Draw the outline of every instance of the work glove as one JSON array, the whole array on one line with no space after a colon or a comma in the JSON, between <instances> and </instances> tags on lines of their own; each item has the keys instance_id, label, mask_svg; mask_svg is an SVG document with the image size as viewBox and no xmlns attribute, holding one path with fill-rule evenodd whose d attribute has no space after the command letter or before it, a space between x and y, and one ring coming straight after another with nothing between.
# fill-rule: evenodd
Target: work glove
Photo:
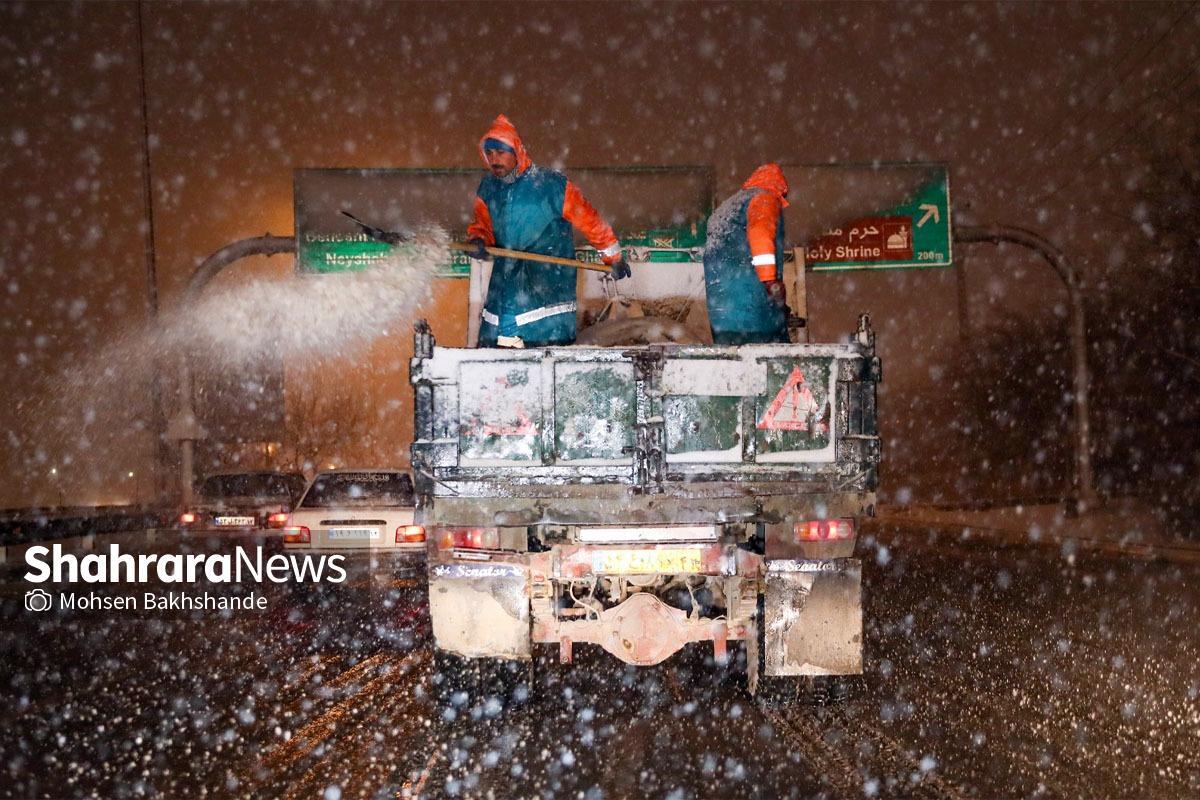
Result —
<instances>
[{"instance_id":1,"label":"work glove","mask_svg":"<svg viewBox=\"0 0 1200 800\"><path fill-rule=\"evenodd\" d=\"M487 246L485 241L480 238L472 238L465 243L471 245L473 249L466 251L469 258L483 261L490 260L491 256L487 251Z\"/></svg>"},{"instance_id":2,"label":"work glove","mask_svg":"<svg viewBox=\"0 0 1200 800\"><path fill-rule=\"evenodd\" d=\"M764 282L764 287L770 300L779 308L786 310L786 293L784 281L779 280Z\"/></svg>"},{"instance_id":3,"label":"work glove","mask_svg":"<svg viewBox=\"0 0 1200 800\"><path fill-rule=\"evenodd\" d=\"M631 277L631 269L625 258L622 255L616 262L611 265L611 275L616 280L620 280L626 278Z\"/></svg>"}]
</instances>

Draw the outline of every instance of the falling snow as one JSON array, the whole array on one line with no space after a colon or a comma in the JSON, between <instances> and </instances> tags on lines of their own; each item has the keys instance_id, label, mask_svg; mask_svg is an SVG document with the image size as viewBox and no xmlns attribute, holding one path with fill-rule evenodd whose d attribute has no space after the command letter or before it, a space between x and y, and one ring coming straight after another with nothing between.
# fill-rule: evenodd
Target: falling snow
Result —
<instances>
[{"instance_id":1,"label":"falling snow","mask_svg":"<svg viewBox=\"0 0 1200 800\"><path fill-rule=\"evenodd\" d=\"M1 786L12 797L613 798L1199 797L1200 615L1200 103L1196 103L1200 13L1195 4L405 3L10 3L0 13L0 538ZM862 568L862 675L811 684L848 689L823 705L785 706L750 692L748 648L730 626L727 664L705 638L653 666L634 667L583 641L565 665L557 642L522 660L455 661L439 648L425 554L351 553L345 582L34 584L24 573L30 545L57 546L82 562L111 552L204 560L244 550L284 556L281 531L183 533L182 475L277 470L304 476L339 467L399 469L428 484L419 513L458 508L518 455L529 464L502 494L532 497L557 465L539 435L462 465L454 459L472 434L459 409L477 408L495 433L520 415L493 378L471 384L469 365L424 384L448 413L415 463L414 324L425 318L443 348L467 343L469 280L440 275L473 214L469 190L412 212L414 237L369 270L300 275L292 252L242 259L197 292L186 289L199 264L225 245L268 233L294 241L294 169L409 169L435 187L480 178L479 137L498 112L512 117L537 163L564 171L626 238L668 225L740 237L736 215L706 218L762 162L777 161L792 178L786 248L801 248L840 222L819 211L857 201L863 187L819 179L851 164L883 175L897 163L944 164L949 176L954 263L941 268L805 272L807 341L852 347L860 313L871 312L884 378L878 386L879 487L865 483L852 560ZM798 533L753 487L755 394L735 391L760 362L716 373L711 350L682 393L728 409L738 426L711 475L681 479L687 458L667 459L667 492L629 491L596 514L654 514L677 492L690 495L683 516L705 514L696 483L720 483L733 564ZM702 280L666 292L669 260L637 261L610 318L579 337L617 365L632 344L706 342ZM691 619L726 602L707 582L635 576L574 581L554 611L587 622L642 594ZM613 390L586 421L558 420L578 445L634 458L633 406ZM543 488L530 521L497 504L473 530L512 530L518 547L556 547L555 492ZM964 232L1003 224L1031 231L1061 253L1078 281L1077 306L1056 267L1023 245L967 243ZM710 207L659 198L645 174L661 165L694 166L712 192ZM832 517L811 495L822 466L791 464L777 496ZM535 348L524 405L553 399L538 377L571 374L571 358L543 362ZM385 543L403 533L363 514L332 526ZM221 598L202 611L147 600L174 590ZM610 199L584 167L629 171ZM587 463L578 490L602 497L604 464ZM687 408L635 423L688 430ZM898 198L874 197L859 217L888 217ZM829 445L841 457L873 434L860 432ZM829 384L848 397L862 376L838 375ZM85 590L96 599L63 608L57 598ZM865 476L847 470L835 495ZM265 610L237 606L253 592Z\"/></svg>"}]
</instances>

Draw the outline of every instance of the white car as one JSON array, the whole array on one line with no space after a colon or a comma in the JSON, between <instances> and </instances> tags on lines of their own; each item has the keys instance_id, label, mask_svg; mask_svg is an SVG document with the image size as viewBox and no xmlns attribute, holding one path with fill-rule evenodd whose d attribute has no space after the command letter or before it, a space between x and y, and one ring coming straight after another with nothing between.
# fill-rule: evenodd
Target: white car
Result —
<instances>
[{"instance_id":1,"label":"white car","mask_svg":"<svg viewBox=\"0 0 1200 800\"><path fill-rule=\"evenodd\" d=\"M425 551L425 530L414 524L414 496L411 478L406 472L395 470L358 470L345 469L322 472L317 474L292 512L283 531L284 549L325 550L373 553L382 552Z\"/></svg>"}]
</instances>

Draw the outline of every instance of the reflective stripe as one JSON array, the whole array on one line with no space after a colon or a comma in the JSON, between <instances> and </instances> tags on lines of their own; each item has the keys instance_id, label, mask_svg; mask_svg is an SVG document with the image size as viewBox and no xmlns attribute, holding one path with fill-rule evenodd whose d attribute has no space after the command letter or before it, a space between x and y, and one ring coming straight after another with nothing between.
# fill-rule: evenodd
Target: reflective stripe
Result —
<instances>
[{"instance_id":1,"label":"reflective stripe","mask_svg":"<svg viewBox=\"0 0 1200 800\"><path fill-rule=\"evenodd\" d=\"M776 262L775 254L766 254L754 255L752 258L752 264L755 266L769 265L774 266Z\"/></svg>"},{"instance_id":2,"label":"reflective stripe","mask_svg":"<svg viewBox=\"0 0 1200 800\"><path fill-rule=\"evenodd\" d=\"M522 339L518 337L513 337L501 335L497 337L497 346L501 348L507 348L524 349L525 345Z\"/></svg>"},{"instance_id":3,"label":"reflective stripe","mask_svg":"<svg viewBox=\"0 0 1200 800\"><path fill-rule=\"evenodd\" d=\"M621 247L619 242L615 242L614 244L599 251L600 255L604 257L609 257L617 255L621 252Z\"/></svg>"},{"instance_id":4,"label":"reflective stripe","mask_svg":"<svg viewBox=\"0 0 1200 800\"><path fill-rule=\"evenodd\" d=\"M482 319L492 325L499 326L499 317L486 309L483 309L481 313Z\"/></svg>"},{"instance_id":5,"label":"reflective stripe","mask_svg":"<svg viewBox=\"0 0 1200 800\"><path fill-rule=\"evenodd\" d=\"M527 324L552 316L565 313L573 313L577 310L577 306L576 302L570 302L544 307L520 314L515 316L515 321L518 326Z\"/></svg>"}]
</instances>

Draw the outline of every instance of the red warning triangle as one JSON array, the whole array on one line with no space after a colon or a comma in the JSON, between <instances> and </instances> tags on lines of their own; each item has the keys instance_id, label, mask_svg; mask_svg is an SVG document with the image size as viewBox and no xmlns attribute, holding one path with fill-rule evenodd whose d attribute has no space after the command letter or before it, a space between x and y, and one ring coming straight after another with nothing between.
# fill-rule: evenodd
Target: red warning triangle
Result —
<instances>
[{"instance_id":1,"label":"red warning triangle","mask_svg":"<svg viewBox=\"0 0 1200 800\"><path fill-rule=\"evenodd\" d=\"M809 421L818 411L818 406L808 386L805 378L799 366L795 366L780 390L768 407L761 420L757 421L757 428L765 430L777 430L808 431Z\"/></svg>"}]
</instances>

